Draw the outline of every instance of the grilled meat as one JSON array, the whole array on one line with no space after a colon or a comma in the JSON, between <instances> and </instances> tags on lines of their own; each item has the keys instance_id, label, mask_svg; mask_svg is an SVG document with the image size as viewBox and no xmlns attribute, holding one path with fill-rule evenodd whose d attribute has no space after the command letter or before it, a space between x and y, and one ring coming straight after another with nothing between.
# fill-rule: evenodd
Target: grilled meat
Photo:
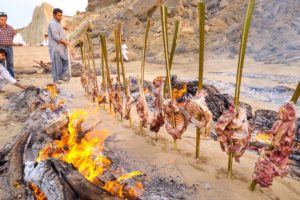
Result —
<instances>
[{"instance_id":1,"label":"grilled meat","mask_svg":"<svg viewBox=\"0 0 300 200\"><path fill-rule=\"evenodd\" d=\"M240 107L236 113L234 107L230 107L228 111L223 112L222 116L218 120L215 126L216 133L221 146L221 149L229 154L229 153L233 153L234 158L238 163L240 158L244 153L248 147L251 134L251 129L247 120L246 112L247 111Z\"/></svg>"},{"instance_id":2,"label":"grilled meat","mask_svg":"<svg viewBox=\"0 0 300 200\"><path fill-rule=\"evenodd\" d=\"M254 172L253 176L253 180L257 183L262 187L267 187L271 186L274 178L278 176L283 177L287 175L287 166L288 158L292 151L292 145L295 137L296 129L296 114L295 107L293 103L288 103L280 107L278 117L279 118L274 124L270 132L273 137L272 140L271 146L263 151L256 163Z\"/></svg>"}]
</instances>

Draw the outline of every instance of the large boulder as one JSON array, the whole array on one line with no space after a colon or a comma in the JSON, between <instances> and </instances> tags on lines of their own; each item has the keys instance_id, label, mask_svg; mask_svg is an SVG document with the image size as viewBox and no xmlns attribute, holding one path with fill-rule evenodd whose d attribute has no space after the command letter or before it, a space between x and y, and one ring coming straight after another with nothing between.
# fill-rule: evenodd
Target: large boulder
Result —
<instances>
[{"instance_id":1,"label":"large boulder","mask_svg":"<svg viewBox=\"0 0 300 200\"><path fill-rule=\"evenodd\" d=\"M33 13L32 22L25 28L21 31L21 35L22 35L25 42L33 44L40 43L43 41L44 35L47 31L48 25L51 19L52 19L53 7L49 4L47 3L43 3L35 8Z\"/></svg>"}]
</instances>

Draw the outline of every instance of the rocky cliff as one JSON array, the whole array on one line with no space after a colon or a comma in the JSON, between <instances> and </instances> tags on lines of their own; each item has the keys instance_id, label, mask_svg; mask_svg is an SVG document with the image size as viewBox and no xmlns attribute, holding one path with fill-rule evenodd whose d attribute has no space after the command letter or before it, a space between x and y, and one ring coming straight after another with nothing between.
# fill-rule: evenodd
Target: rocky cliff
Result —
<instances>
[{"instance_id":1,"label":"rocky cliff","mask_svg":"<svg viewBox=\"0 0 300 200\"><path fill-rule=\"evenodd\" d=\"M163 58L161 34L160 12L158 8L163 2L169 7L169 33L171 38L173 32L175 19L181 20L181 29L176 54L182 54L197 55L198 47L198 43L197 0L117 0L113 1L103 0L89 0L89 2L87 10L91 12L75 17L77 24L89 23L93 25L93 30L94 44L99 45L97 36L101 33L105 34L109 39L109 49L113 50L113 36L112 32L117 23L123 23L123 32L129 46L133 50L139 53L141 52L143 41L143 34L147 17L152 17L152 24L149 41L149 49L147 58L154 59ZM300 8L299 0L276 0L270 1L260 0L256 0L256 4L250 31L247 54L258 61L273 63L288 63L300 61L300 57L298 53L300 49L300 12L297 12ZM218 56L223 55L232 57L238 54L241 33L248 0L206 0L206 48L207 56ZM81 38L77 30L77 36L72 39Z\"/></svg>"}]
</instances>

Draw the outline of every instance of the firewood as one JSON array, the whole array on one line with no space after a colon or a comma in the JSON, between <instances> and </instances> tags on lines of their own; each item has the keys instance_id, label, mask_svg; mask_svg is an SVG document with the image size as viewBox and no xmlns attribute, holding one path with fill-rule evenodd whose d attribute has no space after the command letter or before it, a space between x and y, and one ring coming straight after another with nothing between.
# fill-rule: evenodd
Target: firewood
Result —
<instances>
[{"instance_id":1,"label":"firewood","mask_svg":"<svg viewBox=\"0 0 300 200\"><path fill-rule=\"evenodd\" d=\"M72 165L64 163L55 159L50 159L52 166L56 169L54 170L59 171L62 177L72 188L78 195L80 199L89 200L95 200L102 199L106 196L108 196L107 192L99 187L90 182L86 179L79 173L77 169L75 169Z\"/></svg>"},{"instance_id":2,"label":"firewood","mask_svg":"<svg viewBox=\"0 0 300 200\"><path fill-rule=\"evenodd\" d=\"M28 138L30 134L28 133L21 133L16 141L14 146L12 150L12 154L10 159L9 168L9 175L10 173L9 180L10 186L13 198L16 199L26 199L27 194L26 193L26 188L24 184L23 175L23 154L25 145Z\"/></svg>"},{"instance_id":3,"label":"firewood","mask_svg":"<svg viewBox=\"0 0 300 200\"><path fill-rule=\"evenodd\" d=\"M60 130L63 127L67 125L68 121L68 119L66 115L62 114L57 118L56 118L47 125L45 129L46 133L50 135L51 134L55 133L55 132Z\"/></svg>"},{"instance_id":4,"label":"firewood","mask_svg":"<svg viewBox=\"0 0 300 200\"><path fill-rule=\"evenodd\" d=\"M24 176L26 181L29 183L32 183L38 187L46 196L48 200L71 200L78 199L76 194L75 192L70 186L61 176L60 172L59 172L53 168L52 163L48 161L37 163L31 161L27 161L25 165Z\"/></svg>"}]
</instances>

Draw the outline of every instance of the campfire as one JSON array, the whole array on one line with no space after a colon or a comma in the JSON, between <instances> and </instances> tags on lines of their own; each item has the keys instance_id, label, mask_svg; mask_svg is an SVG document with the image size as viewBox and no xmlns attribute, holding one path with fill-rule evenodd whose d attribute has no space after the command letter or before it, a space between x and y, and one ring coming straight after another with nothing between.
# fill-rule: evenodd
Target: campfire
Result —
<instances>
[{"instance_id":1,"label":"campfire","mask_svg":"<svg viewBox=\"0 0 300 200\"><path fill-rule=\"evenodd\" d=\"M48 144L44 149L39 152L38 162L44 161L50 157L59 159L73 165L85 178L113 195L117 195L123 198L126 196L126 198L134 199L141 194L143 187L139 181L132 187L126 186L120 182L130 179L135 176L143 175L143 173L138 171L123 175L118 178L114 181L109 181L103 184L103 182L98 177L104 174L104 172L110 168L111 161L102 154L104 146L104 142L108 135L107 130L100 130L96 127L92 130L84 130L85 121L89 115L88 111L78 110L68 115L69 122L67 129L63 130L60 140L55 140L54 143Z\"/></svg>"}]
</instances>

